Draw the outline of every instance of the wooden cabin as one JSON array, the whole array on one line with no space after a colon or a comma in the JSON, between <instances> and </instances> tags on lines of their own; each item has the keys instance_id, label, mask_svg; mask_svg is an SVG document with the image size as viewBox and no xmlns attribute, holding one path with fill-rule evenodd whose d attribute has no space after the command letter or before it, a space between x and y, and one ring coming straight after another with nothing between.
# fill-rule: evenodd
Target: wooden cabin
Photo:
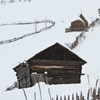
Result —
<instances>
[{"instance_id":1,"label":"wooden cabin","mask_svg":"<svg viewBox=\"0 0 100 100\"><path fill-rule=\"evenodd\" d=\"M15 67L14 70L16 73L17 79L19 84L19 88L24 88L31 87L38 82L44 82L48 84L63 84L80 83L81 81L82 69L82 65L83 65L87 62L85 61L77 55L71 51L67 48L58 43L55 44L45 49L34 56L26 61L24 64L24 62Z\"/></svg>"},{"instance_id":2,"label":"wooden cabin","mask_svg":"<svg viewBox=\"0 0 100 100\"><path fill-rule=\"evenodd\" d=\"M75 31L79 32L82 31L86 31L87 33L88 29L89 25L88 27L88 21L86 19L83 15L84 14L80 14L80 16L78 16L82 19L80 20L76 20L71 22L71 24L70 28L66 28L65 31L66 32L71 32Z\"/></svg>"}]
</instances>

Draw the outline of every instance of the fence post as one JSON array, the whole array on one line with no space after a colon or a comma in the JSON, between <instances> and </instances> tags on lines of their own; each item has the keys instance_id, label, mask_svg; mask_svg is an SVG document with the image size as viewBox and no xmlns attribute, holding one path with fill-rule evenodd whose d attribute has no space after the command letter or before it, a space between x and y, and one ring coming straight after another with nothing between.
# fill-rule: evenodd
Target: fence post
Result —
<instances>
[{"instance_id":1,"label":"fence post","mask_svg":"<svg viewBox=\"0 0 100 100\"><path fill-rule=\"evenodd\" d=\"M100 100L100 86L98 89L98 100Z\"/></svg>"},{"instance_id":2,"label":"fence post","mask_svg":"<svg viewBox=\"0 0 100 100\"><path fill-rule=\"evenodd\" d=\"M66 100L66 95L64 95L64 100Z\"/></svg>"},{"instance_id":3,"label":"fence post","mask_svg":"<svg viewBox=\"0 0 100 100\"><path fill-rule=\"evenodd\" d=\"M48 92L49 94L50 100L52 100L52 97L50 92L50 88L48 88Z\"/></svg>"},{"instance_id":4,"label":"fence post","mask_svg":"<svg viewBox=\"0 0 100 100\"><path fill-rule=\"evenodd\" d=\"M34 92L34 100L36 100L36 92Z\"/></svg>"},{"instance_id":5,"label":"fence post","mask_svg":"<svg viewBox=\"0 0 100 100\"><path fill-rule=\"evenodd\" d=\"M26 100L28 100L27 97L25 90L23 88L24 95Z\"/></svg>"},{"instance_id":6,"label":"fence post","mask_svg":"<svg viewBox=\"0 0 100 100\"><path fill-rule=\"evenodd\" d=\"M84 100L84 98L81 90L80 99L80 100Z\"/></svg>"},{"instance_id":7,"label":"fence post","mask_svg":"<svg viewBox=\"0 0 100 100\"><path fill-rule=\"evenodd\" d=\"M96 89L94 87L93 92L93 96L92 94L93 100L96 100Z\"/></svg>"},{"instance_id":8,"label":"fence post","mask_svg":"<svg viewBox=\"0 0 100 100\"><path fill-rule=\"evenodd\" d=\"M54 98L51 99L54 100Z\"/></svg>"},{"instance_id":9,"label":"fence post","mask_svg":"<svg viewBox=\"0 0 100 100\"><path fill-rule=\"evenodd\" d=\"M37 21L35 19L35 34L37 31Z\"/></svg>"},{"instance_id":10,"label":"fence post","mask_svg":"<svg viewBox=\"0 0 100 100\"><path fill-rule=\"evenodd\" d=\"M60 100L62 100L62 96L60 96Z\"/></svg>"},{"instance_id":11,"label":"fence post","mask_svg":"<svg viewBox=\"0 0 100 100\"><path fill-rule=\"evenodd\" d=\"M47 31L47 16L45 16L45 28Z\"/></svg>"},{"instance_id":12,"label":"fence post","mask_svg":"<svg viewBox=\"0 0 100 100\"><path fill-rule=\"evenodd\" d=\"M58 100L58 95L56 95L56 100Z\"/></svg>"},{"instance_id":13,"label":"fence post","mask_svg":"<svg viewBox=\"0 0 100 100\"><path fill-rule=\"evenodd\" d=\"M68 100L70 100L70 96L68 94Z\"/></svg>"},{"instance_id":14,"label":"fence post","mask_svg":"<svg viewBox=\"0 0 100 100\"><path fill-rule=\"evenodd\" d=\"M72 100L74 100L74 94L72 94Z\"/></svg>"},{"instance_id":15,"label":"fence post","mask_svg":"<svg viewBox=\"0 0 100 100\"><path fill-rule=\"evenodd\" d=\"M40 94L40 100L42 100L42 94L41 87L39 81L39 77L37 75L37 81Z\"/></svg>"},{"instance_id":16,"label":"fence post","mask_svg":"<svg viewBox=\"0 0 100 100\"><path fill-rule=\"evenodd\" d=\"M79 97L77 92L76 95L76 100L79 100Z\"/></svg>"},{"instance_id":17,"label":"fence post","mask_svg":"<svg viewBox=\"0 0 100 100\"><path fill-rule=\"evenodd\" d=\"M90 89L89 88L87 95L87 100L89 100L90 93Z\"/></svg>"}]
</instances>

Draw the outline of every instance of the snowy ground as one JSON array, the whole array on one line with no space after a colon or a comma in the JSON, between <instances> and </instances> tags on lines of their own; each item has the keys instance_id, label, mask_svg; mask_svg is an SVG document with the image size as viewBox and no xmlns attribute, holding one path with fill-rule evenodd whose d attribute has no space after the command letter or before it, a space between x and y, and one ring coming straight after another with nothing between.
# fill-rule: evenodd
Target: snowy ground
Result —
<instances>
[{"instance_id":1,"label":"snowy ground","mask_svg":"<svg viewBox=\"0 0 100 100\"><path fill-rule=\"evenodd\" d=\"M99 17L97 12L100 7L100 1L98 0L79 0L75 1L71 0L34 0L30 2L21 3L17 2L10 4L8 4L4 5L0 4L0 24L4 23L8 23L24 21L32 21L46 19L44 18L50 19L56 22L56 25L52 28L39 34L34 35L30 37L26 37L25 39L9 44L0 45L0 100L25 100L25 98L22 90L15 89L15 90L7 92L4 92L7 86L9 86L13 84L16 80L16 76L13 70L13 68L19 64L21 62L28 59L40 51L52 45L56 42L58 42L64 45L65 44L74 41L76 36L80 33L79 32L65 33L65 28L69 27L70 26L70 22L74 20L79 19L78 15L82 12L89 22L90 22L96 18ZM50 90L52 97L55 97L57 93L58 94L63 96L63 95L84 91L84 95L86 95L87 89L89 88L88 83L87 75L91 76L90 77L90 82L91 86L95 86L96 79L99 78L100 74L100 67L99 63L100 55L100 49L99 45L100 41L99 36L100 38L100 26L98 26L91 30L84 35L86 35L86 39L75 49L73 51L85 60L88 62L83 67L83 73L86 73L85 74L81 79L82 83L80 84L72 85L74 84L68 85L45 85L44 83L40 83L42 91L43 100L49 100L48 88L50 88ZM28 32L33 32L34 30L34 26L30 25L28 26L4 26L6 27L1 26L0 29L0 40L3 40L22 35L27 33ZM37 100L40 100L38 84L37 84L31 88L25 89L26 93L28 97L28 100L34 100L34 92L36 92ZM100 86L100 80L97 85Z\"/></svg>"}]
</instances>

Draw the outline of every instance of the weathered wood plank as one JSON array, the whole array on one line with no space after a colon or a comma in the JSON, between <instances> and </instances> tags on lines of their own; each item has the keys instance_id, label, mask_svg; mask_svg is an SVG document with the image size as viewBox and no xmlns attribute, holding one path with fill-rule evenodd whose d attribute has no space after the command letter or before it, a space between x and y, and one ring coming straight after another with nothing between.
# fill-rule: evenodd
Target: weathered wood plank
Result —
<instances>
[{"instance_id":1,"label":"weathered wood plank","mask_svg":"<svg viewBox=\"0 0 100 100\"><path fill-rule=\"evenodd\" d=\"M18 78L21 77L30 75L30 71L25 71L27 72L23 72L19 74L16 74Z\"/></svg>"},{"instance_id":2,"label":"weathered wood plank","mask_svg":"<svg viewBox=\"0 0 100 100\"><path fill-rule=\"evenodd\" d=\"M28 76L18 77L20 78L17 77L18 80L26 79L30 77L30 75L26 75Z\"/></svg>"},{"instance_id":3,"label":"weathered wood plank","mask_svg":"<svg viewBox=\"0 0 100 100\"><path fill-rule=\"evenodd\" d=\"M59 69L57 70L66 69L64 70L69 69L74 69L72 70L83 69L79 66L37 66L34 65L30 66L31 70L38 69L45 70L46 69L50 70L51 69Z\"/></svg>"},{"instance_id":4,"label":"weathered wood plank","mask_svg":"<svg viewBox=\"0 0 100 100\"><path fill-rule=\"evenodd\" d=\"M24 88L31 87L31 82L29 80L25 79L21 80L19 82L19 88Z\"/></svg>"},{"instance_id":5,"label":"weathered wood plank","mask_svg":"<svg viewBox=\"0 0 100 100\"><path fill-rule=\"evenodd\" d=\"M30 68L28 67L23 67L19 70L17 70L17 73L21 73L25 71L30 70Z\"/></svg>"},{"instance_id":6,"label":"weathered wood plank","mask_svg":"<svg viewBox=\"0 0 100 100\"><path fill-rule=\"evenodd\" d=\"M65 69L67 70L61 69L46 69L48 70L44 69L46 70L40 69L35 69L31 71L39 73L44 73L45 70L48 74L49 75L66 75L70 74L68 75L72 74L81 75L81 70L79 69L75 70L71 69L73 70L69 70Z\"/></svg>"},{"instance_id":7,"label":"weathered wood plank","mask_svg":"<svg viewBox=\"0 0 100 100\"><path fill-rule=\"evenodd\" d=\"M80 79L71 79L59 78L54 79L56 78L51 78L53 79L48 79L48 83L51 84L65 84L76 83L80 83Z\"/></svg>"},{"instance_id":8,"label":"weathered wood plank","mask_svg":"<svg viewBox=\"0 0 100 100\"><path fill-rule=\"evenodd\" d=\"M30 65L42 65L40 66L44 65L42 66L49 65L61 66L65 66L68 65L68 66L72 65L76 66L75 65L85 64L85 62L81 61L71 61L57 60L31 60L30 63Z\"/></svg>"},{"instance_id":9,"label":"weathered wood plank","mask_svg":"<svg viewBox=\"0 0 100 100\"><path fill-rule=\"evenodd\" d=\"M45 70L48 74L49 75L58 75L60 74L65 75L69 75L71 74L76 75L74 74L78 75L81 75L82 74L81 71L64 71L56 70L58 71L53 70L51 71ZM35 70L32 72L43 73L44 75L44 71L40 70Z\"/></svg>"},{"instance_id":10,"label":"weathered wood plank","mask_svg":"<svg viewBox=\"0 0 100 100\"><path fill-rule=\"evenodd\" d=\"M80 75L68 75L70 76L66 75L67 76L63 75L47 75L48 78L56 78L54 79L58 78L62 78L69 79L74 79L72 78L76 79L75 78L79 79L80 77Z\"/></svg>"},{"instance_id":11,"label":"weathered wood plank","mask_svg":"<svg viewBox=\"0 0 100 100\"><path fill-rule=\"evenodd\" d=\"M29 66L25 66L23 67L21 66L19 70L15 70L17 71L16 77L17 75L17 79L19 83L19 88L24 88L33 86L30 84L32 84L31 81L31 74Z\"/></svg>"},{"instance_id":12,"label":"weathered wood plank","mask_svg":"<svg viewBox=\"0 0 100 100\"><path fill-rule=\"evenodd\" d=\"M22 63L20 64L13 69L16 71L17 71L21 69L27 65L24 63Z\"/></svg>"}]
</instances>

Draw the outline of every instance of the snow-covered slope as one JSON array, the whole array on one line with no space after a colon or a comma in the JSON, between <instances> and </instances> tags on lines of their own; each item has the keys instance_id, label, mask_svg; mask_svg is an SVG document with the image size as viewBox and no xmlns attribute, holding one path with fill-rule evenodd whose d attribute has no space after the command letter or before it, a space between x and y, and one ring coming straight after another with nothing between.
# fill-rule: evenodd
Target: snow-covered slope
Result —
<instances>
[{"instance_id":1,"label":"snow-covered slope","mask_svg":"<svg viewBox=\"0 0 100 100\"><path fill-rule=\"evenodd\" d=\"M100 52L99 54L100 49L99 44L100 38L99 40L100 33L99 35L100 27L99 25L98 27L94 28L94 29L87 33L86 34L86 40L85 38L84 43L81 43L83 44L79 46L75 51L78 51L78 54L84 58L84 60L85 58L87 62L88 62L86 66L87 67L89 68L85 68L86 73L89 74L98 74L99 75L100 70L99 63L100 55L99 57Z\"/></svg>"},{"instance_id":2,"label":"snow-covered slope","mask_svg":"<svg viewBox=\"0 0 100 100\"><path fill-rule=\"evenodd\" d=\"M69 27L70 26L70 22L74 20L79 19L78 15L82 12L89 22L90 22L96 18L99 17L97 12L98 10L100 2L99 0L79 0L75 1L71 0L41 0L33 0L33 1L25 3L20 3L16 2L11 4L1 5L0 3L0 23L9 23L22 21L23 22L39 20L46 19L44 18L50 19L56 22L55 26L49 30L40 33L26 38L22 40L9 44L0 45L0 100L25 100L25 98L22 90L15 89L15 90L8 92L4 92L7 86L12 85L16 80L16 76L12 68L13 68L17 65L25 60L29 59L31 57L35 54L44 49L48 47L56 42L60 42L61 44L65 44L74 41L76 36L80 33L79 32L65 33L65 28ZM99 66L100 52L99 54L100 49L99 45L100 39L99 40L100 34L99 35L100 30L100 26L98 26L88 32L84 33L86 34L86 39L73 51L76 53L81 57L88 62L87 64L83 66L83 73L86 73L85 74L82 78L82 83L80 84L72 85L74 84L68 85L46 85L43 83L40 84L41 86L43 96L43 100L49 100L48 88L50 88L50 91L53 98L57 94L64 95L73 93L78 92L82 90L84 91L84 94L86 94L88 86L87 80L87 76L89 73L91 85L95 86L95 82L99 75L100 70ZM4 26L6 27L1 26L0 29L0 40L3 40L11 38L25 34L29 32L29 33L34 31L34 26L30 25L28 26ZM37 94L37 100L40 100L39 93L38 84L37 84L31 88L25 89L28 97L28 100L34 100L34 92L38 93ZM99 81L99 85L100 87L100 83Z\"/></svg>"}]
</instances>

